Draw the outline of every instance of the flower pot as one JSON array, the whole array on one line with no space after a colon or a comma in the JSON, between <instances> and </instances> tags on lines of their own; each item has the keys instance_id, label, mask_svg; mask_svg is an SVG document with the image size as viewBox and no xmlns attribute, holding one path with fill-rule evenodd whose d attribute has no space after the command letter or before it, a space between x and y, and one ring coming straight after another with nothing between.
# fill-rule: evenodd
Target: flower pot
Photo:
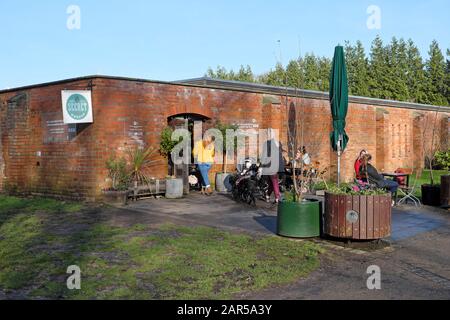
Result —
<instances>
[{"instance_id":1,"label":"flower pot","mask_svg":"<svg viewBox=\"0 0 450 320\"><path fill-rule=\"evenodd\" d=\"M421 190L422 188L422 202L424 205L431 206L439 206L441 205L440 196L441 189L440 185L434 185L424 184L426 185L422 185Z\"/></svg>"},{"instance_id":2,"label":"flower pot","mask_svg":"<svg viewBox=\"0 0 450 320\"><path fill-rule=\"evenodd\" d=\"M231 176L231 174L227 173L217 173L216 176L215 183L216 191L219 192L231 192L232 190L232 184L230 180Z\"/></svg>"},{"instance_id":3,"label":"flower pot","mask_svg":"<svg viewBox=\"0 0 450 320\"><path fill-rule=\"evenodd\" d=\"M129 191L125 191L107 190L103 190L103 202L113 205L127 205L128 201L128 197Z\"/></svg>"},{"instance_id":4,"label":"flower pot","mask_svg":"<svg viewBox=\"0 0 450 320\"><path fill-rule=\"evenodd\" d=\"M278 235L295 238L308 238L320 236L320 206L318 200L307 200L302 202L290 202L284 201L280 202L278 207L277 228Z\"/></svg>"},{"instance_id":5,"label":"flower pot","mask_svg":"<svg viewBox=\"0 0 450 320\"><path fill-rule=\"evenodd\" d=\"M180 179L177 178L173 179L167 179L166 182L166 194L165 194L167 199L179 199L183 197L184 191L184 186L183 179Z\"/></svg>"},{"instance_id":6,"label":"flower pot","mask_svg":"<svg viewBox=\"0 0 450 320\"><path fill-rule=\"evenodd\" d=\"M441 205L444 207L449 207L450 205L450 175L445 175L447 176L441 176Z\"/></svg>"},{"instance_id":7,"label":"flower pot","mask_svg":"<svg viewBox=\"0 0 450 320\"><path fill-rule=\"evenodd\" d=\"M392 207L392 198L390 194L382 195L341 195L326 192L325 198L324 233L329 236L342 239L359 240L375 240L389 237L391 233Z\"/></svg>"}]
</instances>

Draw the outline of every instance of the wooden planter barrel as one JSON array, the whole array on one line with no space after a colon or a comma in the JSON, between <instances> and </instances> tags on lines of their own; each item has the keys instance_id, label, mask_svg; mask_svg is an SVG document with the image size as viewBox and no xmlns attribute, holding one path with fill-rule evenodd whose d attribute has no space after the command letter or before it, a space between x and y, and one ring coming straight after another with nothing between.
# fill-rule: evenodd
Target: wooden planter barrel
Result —
<instances>
[{"instance_id":1,"label":"wooden planter barrel","mask_svg":"<svg viewBox=\"0 0 450 320\"><path fill-rule=\"evenodd\" d=\"M362 196L340 195L325 193L325 202L324 233L330 236L337 238L355 240L374 240L389 237L391 233L392 200L391 195Z\"/></svg>"}]
</instances>

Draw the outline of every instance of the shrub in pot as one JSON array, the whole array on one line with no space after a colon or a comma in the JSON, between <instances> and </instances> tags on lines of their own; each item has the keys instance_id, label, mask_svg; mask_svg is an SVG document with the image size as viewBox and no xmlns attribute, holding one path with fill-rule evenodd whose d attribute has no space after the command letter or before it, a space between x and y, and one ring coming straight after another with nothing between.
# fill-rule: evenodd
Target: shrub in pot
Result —
<instances>
[{"instance_id":1,"label":"shrub in pot","mask_svg":"<svg viewBox=\"0 0 450 320\"><path fill-rule=\"evenodd\" d=\"M162 130L161 135L160 147L159 148L160 155L168 159L169 161L170 172L170 176L166 177L166 198L171 199L177 199L182 198L186 191L187 194L188 188L185 184L184 177L175 177L175 166L172 160L173 152L174 148L187 137L178 137L178 141L173 139L173 135L174 131L171 127L167 127Z\"/></svg>"},{"instance_id":2,"label":"shrub in pot","mask_svg":"<svg viewBox=\"0 0 450 320\"><path fill-rule=\"evenodd\" d=\"M295 197L293 193L288 192L278 206L277 225L277 233L282 236L296 238L308 238L320 236L320 203L318 200Z\"/></svg>"},{"instance_id":3,"label":"shrub in pot","mask_svg":"<svg viewBox=\"0 0 450 320\"><path fill-rule=\"evenodd\" d=\"M361 240L374 240L389 237L391 232L392 196L389 192L380 189L356 191L351 185L343 185L340 187L332 186L326 191L325 198L324 233L329 236L342 239Z\"/></svg>"},{"instance_id":4,"label":"shrub in pot","mask_svg":"<svg viewBox=\"0 0 450 320\"><path fill-rule=\"evenodd\" d=\"M122 205L126 205L128 201L129 187L129 175L127 169L127 164L125 159L121 158L117 159L112 157L106 162L106 166L108 170L108 174L111 181L111 187L106 189L102 190L103 195L103 199L106 203L113 204Z\"/></svg>"},{"instance_id":5,"label":"shrub in pot","mask_svg":"<svg viewBox=\"0 0 450 320\"><path fill-rule=\"evenodd\" d=\"M136 188L142 185L149 185L151 179L149 176L149 169L160 160L154 160L154 158L156 151L153 147L149 147L145 148L141 147L137 147L135 148L130 148L127 152L130 165L129 174L129 179L135 189Z\"/></svg>"},{"instance_id":6,"label":"shrub in pot","mask_svg":"<svg viewBox=\"0 0 450 320\"><path fill-rule=\"evenodd\" d=\"M233 140L228 139L227 131L232 130L233 132L240 128L236 125L228 124L224 124L218 121L215 126L221 133L223 140L222 146L223 148L223 171L216 173L215 186L217 192L231 192L232 188L231 181L230 183L231 174L227 172L228 160L228 156L227 151L235 151L238 143L238 139L233 134Z\"/></svg>"}]
</instances>

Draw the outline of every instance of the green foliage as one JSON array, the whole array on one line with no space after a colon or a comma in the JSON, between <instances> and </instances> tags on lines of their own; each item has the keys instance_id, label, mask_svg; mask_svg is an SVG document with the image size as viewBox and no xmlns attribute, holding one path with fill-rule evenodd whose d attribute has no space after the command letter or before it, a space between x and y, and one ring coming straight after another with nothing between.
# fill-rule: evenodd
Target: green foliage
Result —
<instances>
[{"instance_id":1,"label":"green foliage","mask_svg":"<svg viewBox=\"0 0 450 320\"><path fill-rule=\"evenodd\" d=\"M239 129L239 126L234 124L225 124L219 121L215 124L215 128L219 130L221 132L223 139L223 151L226 152L228 144L233 144L233 149L235 150L236 149L238 144L238 140L236 136L233 140L234 141L227 141L227 130L231 130L235 131Z\"/></svg>"},{"instance_id":2,"label":"green foliage","mask_svg":"<svg viewBox=\"0 0 450 320\"><path fill-rule=\"evenodd\" d=\"M429 54L429 58L426 63L425 71L427 82L427 86L426 90L427 94L427 102L430 104L439 105L443 106L448 105L448 101L445 96L446 87L445 86L445 75L446 65L443 54L436 40L434 40L430 47Z\"/></svg>"},{"instance_id":3,"label":"green foliage","mask_svg":"<svg viewBox=\"0 0 450 320\"><path fill-rule=\"evenodd\" d=\"M438 151L435 155L435 161L437 165L441 168L445 170L450 170L450 149L446 151Z\"/></svg>"},{"instance_id":4,"label":"green foliage","mask_svg":"<svg viewBox=\"0 0 450 320\"><path fill-rule=\"evenodd\" d=\"M169 127L167 127L162 130L161 136L160 147L160 154L165 157L168 158L170 155L172 151L179 142L175 141L172 140L173 129Z\"/></svg>"},{"instance_id":5,"label":"green foliage","mask_svg":"<svg viewBox=\"0 0 450 320\"><path fill-rule=\"evenodd\" d=\"M261 82L268 85L277 86L286 86L286 72L281 64L282 63L277 63L274 70L270 70L267 74L262 75L260 78L260 82Z\"/></svg>"},{"instance_id":6,"label":"green foliage","mask_svg":"<svg viewBox=\"0 0 450 320\"><path fill-rule=\"evenodd\" d=\"M368 60L366 56L364 48L361 41L357 41L356 46L352 46L349 42L346 42L345 51L348 76L349 94L359 96L370 96L369 87L369 65Z\"/></svg>"},{"instance_id":7,"label":"green foliage","mask_svg":"<svg viewBox=\"0 0 450 320\"><path fill-rule=\"evenodd\" d=\"M450 49L447 50L446 70L445 90L445 94L449 104L450 106Z\"/></svg>"},{"instance_id":8,"label":"green foliage","mask_svg":"<svg viewBox=\"0 0 450 320\"><path fill-rule=\"evenodd\" d=\"M342 195L353 195L357 196L358 195L366 196L383 195L388 194L387 190L381 189L377 189L367 190L357 191L353 190L353 185L351 184L342 184L338 187L337 185L333 184L332 183L327 191L328 192L333 194Z\"/></svg>"},{"instance_id":9,"label":"green foliage","mask_svg":"<svg viewBox=\"0 0 450 320\"><path fill-rule=\"evenodd\" d=\"M385 47L381 37L377 36L372 44L370 55L369 80L369 90L371 97L385 99L389 99L391 96L391 91L389 77L389 66L388 47Z\"/></svg>"},{"instance_id":10,"label":"green foliage","mask_svg":"<svg viewBox=\"0 0 450 320\"><path fill-rule=\"evenodd\" d=\"M109 173L109 177L112 182L112 189L120 191L123 190L127 190L129 185L129 176L127 168L127 164L125 158L121 158L117 159L113 156L108 159L106 163L106 167Z\"/></svg>"},{"instance_id":11,"label":"green foliage","mask_svg":"<svg viewBox=\"0 0 450 320\"><path fill-rule=\"evenodd\" d=\"M427 99L426 88L426 78L424 68L424 63L418 48L410 38L407 43L407 49L408 71L407 77L408 79L409 101L416 103L426 103Z\"/></svg>"},{"instance_id":12,"label":"green foliage","mask_svg":"<svg viewBox=\"0 0 450 320\"><path fill-rule=\"evenodd\" d=\"M373 41L368 58L361 42L357 41L355 46L346 41L345 50L348 70L349 92L353 95L437 105L450 105L450 59L445 60L437 42L433 41L430 47L429 58L425 63L418 48L411 39L407 40L394 38L386 45L378 35ZM331 66L331 60L327 57L321 57L308 53L302 57L289 61L286 67L279 63L270 71L259 76L254 75L249 66L241 68L239 72L229 71L219 66L216 71L209 69L207 75L213 78L261 83L276 86L286 86L312 90L329 91L329 77ZM450 58L450 49L447 54Z\"/></svg>"},{"instance_id":13,"label":"green foliage","mask_svg":"<svg viewBox=\"0 0 450 320\"><path fill-rule=\"evenodd\" d=\"M149 174L148 170L159 160L154 160L155 151L156 151L153 147L149 147L145 148L136 147L128 150L129 163L130 163L129 175L130 181L136 184L148 184L150 180Z\"/></svg>"},{"instance_id":14,"label":"green foliage","mask_svg":"<svg viewBox=\"0 0 450 320\"><path fill-rule=\"evenodd\" d=\"M255 82L255 77L249 65L245 66L245 68L242 64L239 70L236 74L233 70L227 70L226 68L219 66L214 71L211 67L207 71L206 76L215 79L219 79L236 81L251 82Z\"/></svg>"}]
</instances>

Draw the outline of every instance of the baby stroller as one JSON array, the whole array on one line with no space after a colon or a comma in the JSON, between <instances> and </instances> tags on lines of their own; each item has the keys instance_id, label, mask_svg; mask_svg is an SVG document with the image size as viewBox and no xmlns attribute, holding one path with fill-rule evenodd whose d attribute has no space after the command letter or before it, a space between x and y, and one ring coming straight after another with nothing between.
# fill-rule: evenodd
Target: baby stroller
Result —
<instances>
[{"instance_id":1,"label":"baby stroller","mask_svg":"<svg viewBox=\"0 0 450 320\"><path fill-rule=\"evenodd\" d=\"M190 190L193 191L198 191L202 190L202 178L200 172L197 167L196 165L190 165L189 170L189 182Z\"/></svg>"},{"instance_id":2,"label":"baby stroller","mask_svg":"<svg viewBox=\"0 0 450 320\"><path fill-rule=\"evenodd\" d=\"M268 190L268 186L262 176L262 171L260 167L255 159L245 159L244 163L238 166L237 170L237 174L232 178L232 196L235 201L240 201L246 203L250 205L256 205L256 201L257 197L265 196L265 192Z\"/></svg>"}]
</instances>

